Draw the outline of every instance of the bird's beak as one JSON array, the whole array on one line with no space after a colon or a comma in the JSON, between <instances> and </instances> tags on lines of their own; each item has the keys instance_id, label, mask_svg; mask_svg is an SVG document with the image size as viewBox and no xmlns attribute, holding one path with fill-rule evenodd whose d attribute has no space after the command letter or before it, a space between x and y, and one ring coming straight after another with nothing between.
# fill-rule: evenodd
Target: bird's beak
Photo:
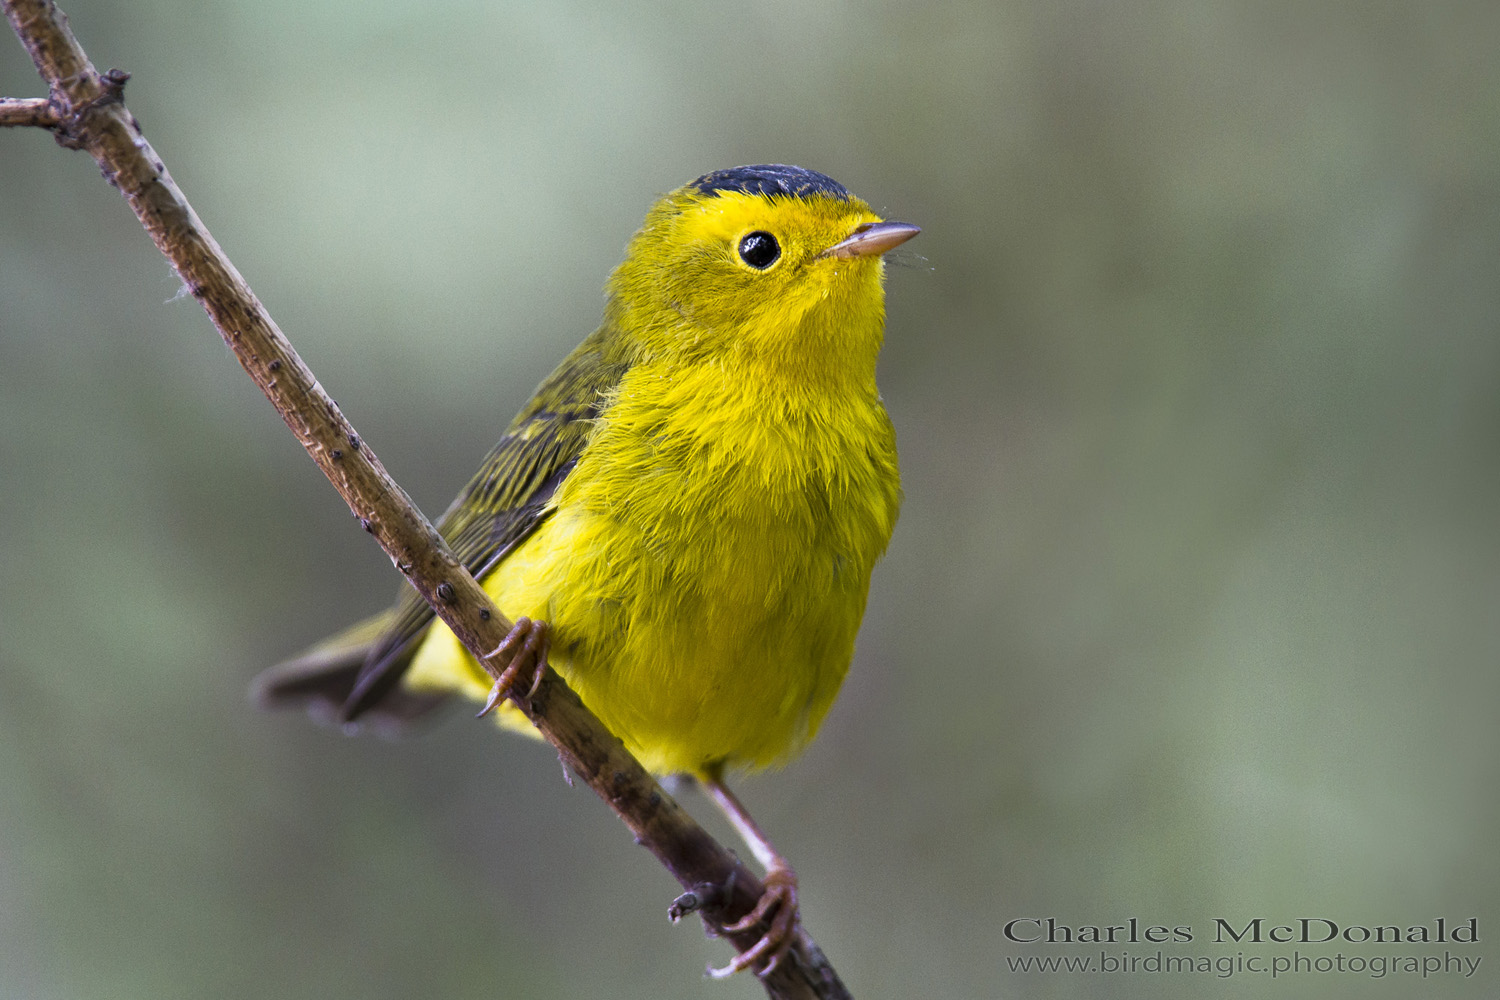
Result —
<instances>
[{"instance_id":1,"label":"bird's beak","mask_svg":"<svg viewBox=\"0 0 1500 1000\"><path fill-rule=\"evenodd\" d=\"M851 235L822 252L818 257L830 257L842 259L877 256L909 240L921 231L919 227L908 223L892 221L885 221L859 225Z\"/></svg>"}]
</instances>

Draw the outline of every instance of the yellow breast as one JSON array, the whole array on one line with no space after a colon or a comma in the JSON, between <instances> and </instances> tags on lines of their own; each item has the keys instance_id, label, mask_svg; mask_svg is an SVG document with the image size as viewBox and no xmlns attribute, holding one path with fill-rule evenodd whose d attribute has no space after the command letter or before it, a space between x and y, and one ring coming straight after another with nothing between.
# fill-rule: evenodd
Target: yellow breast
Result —
<instances>
[{"instance_id":1,"label":"yellow breast","mask_svg":"<svg viewBox=\"0 0 1500 1000\"><path fill-rule=\"evenodd\" d=\"M555 496L552 516L483 582L505 613L544 619L554 627L552 664L647 767L657 772L694 771L719 761L762 767L786 758L814 734L846 675L874 564L890 537L900 501L893 430L872 386L788 393L722 363L664 370L644 363L628 372L590 445ZM418 653L407 682L415 686L464 687L481 698L490 682L439 622ZM501 713L503 723L527 725L519 713Z\"/></svg>"}]
</instances>

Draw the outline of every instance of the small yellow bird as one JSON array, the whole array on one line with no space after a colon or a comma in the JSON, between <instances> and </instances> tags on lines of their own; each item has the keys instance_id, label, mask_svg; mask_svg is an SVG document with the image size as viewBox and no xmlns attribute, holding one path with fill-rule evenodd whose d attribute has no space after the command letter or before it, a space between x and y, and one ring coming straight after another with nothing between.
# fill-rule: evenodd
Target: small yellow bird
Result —
<instances>
[{"instance_id":1,"label":"small yellow bird","mask_svg":"<svg viewBox=\"0 0 1500 1000\"><path fill-rule=\"evenodd\" d=\"M821 173L787 165L755 165L710 172L655 203L609 281L603 322L539 387L438 525L455 552L529 641L649 770L698 777L767 869L766 894L739 930L766 919L771 930L725 969L769 971L791 944L797 918L796 875L722 782L726 767L761 768L787 760L813 737L847 674L874 564L892 536L901 496L894 432L876 387L876 364L884 329L883 253L918 234L917 226L883 220L840 184ZM305 703L346 723L365 716L408 719L454 691L484 701L492 680L410 588L395 607L262 674L256 690L263 705ZM503 725L535 732L508 702L496 714Z\"/></svg>"}]
</instances>

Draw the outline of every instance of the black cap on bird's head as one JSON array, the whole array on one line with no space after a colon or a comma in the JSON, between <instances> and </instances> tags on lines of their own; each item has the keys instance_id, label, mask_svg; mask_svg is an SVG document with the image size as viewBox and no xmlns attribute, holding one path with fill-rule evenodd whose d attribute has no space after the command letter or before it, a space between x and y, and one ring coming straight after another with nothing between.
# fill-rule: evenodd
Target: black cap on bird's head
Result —
<instances>
[{"instance_id":1,"label":"black cap on bird's head","mask_svg":"<svg viewBox=\"0 0 1500 1000\"><path fill-rule=\"evenodd\" d=\"M864 205L841 184L825 174L796 166L781 164L759 164L722 169L702 176L684 187L684 191L716 197L729 192L771 198L804 198L819 196L855 205ZM921 231L918 227L902 222L879 221L862 224L848 237L824 250L819 256L845 259L877 256L909 239Z\"/></svg>"},{"instance_id":2,"label":"black cap on bird's head","mask_svg":"<svg viewBox=\"0 0 1500 1000\"><path fill-rule=\"evenodd\" d=\"M825 174L792 165L774 164L761 164L736 167L715 171L701 177L686 186L703 194L712 195L727 191L770 197L806 197L814 194L845 201L851 200L852 196L844 186Z\"/></svg>"}]
</instances>

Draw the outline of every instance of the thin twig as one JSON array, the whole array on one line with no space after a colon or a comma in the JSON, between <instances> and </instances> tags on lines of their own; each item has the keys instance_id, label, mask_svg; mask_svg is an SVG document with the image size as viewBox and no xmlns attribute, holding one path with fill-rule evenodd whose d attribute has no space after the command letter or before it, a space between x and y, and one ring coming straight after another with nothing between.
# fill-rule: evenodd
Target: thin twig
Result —
<instances>
[{"instance_id":1,"label":"thin twig","mask_svg":"<svg viewBox=\"0 0 1500 1000\"><path fill-rule=\"evenodd\" d=\"M20 99L0 98L0 127L34 126L51 129L58 123L49 101L45 99Z\"/></svg>"},{"instance_id":2,"label":"thin twig","mask_svg":"<svg viewBox=\"0 0 1500 1000\"><path fill-rule=\"evenodd\" d=\"M66 17L49 0L0 0L7 16L50 89L50 100L5 100L6 124L47 127L63 145L88 151L99 163L106 179L122 193L149 234L205 310L232 351L361 522L464 645L478 657L497 646L511 626L398 485L307 368L202 223L122 102L126 74L115 69L99 75L69 29ZM761 881L679 807L553 671L548 670L534 695L517 703L561 755L566 765L599 794L687 891L672 912L699 912L714 934L752 909L763 888ZM835 998L849 995L815 943L803 931L790 957L761 982L774 998ZM761 933L756 929L726 936L742 951L754 945Z\"/></svg>"}]
</instances>

